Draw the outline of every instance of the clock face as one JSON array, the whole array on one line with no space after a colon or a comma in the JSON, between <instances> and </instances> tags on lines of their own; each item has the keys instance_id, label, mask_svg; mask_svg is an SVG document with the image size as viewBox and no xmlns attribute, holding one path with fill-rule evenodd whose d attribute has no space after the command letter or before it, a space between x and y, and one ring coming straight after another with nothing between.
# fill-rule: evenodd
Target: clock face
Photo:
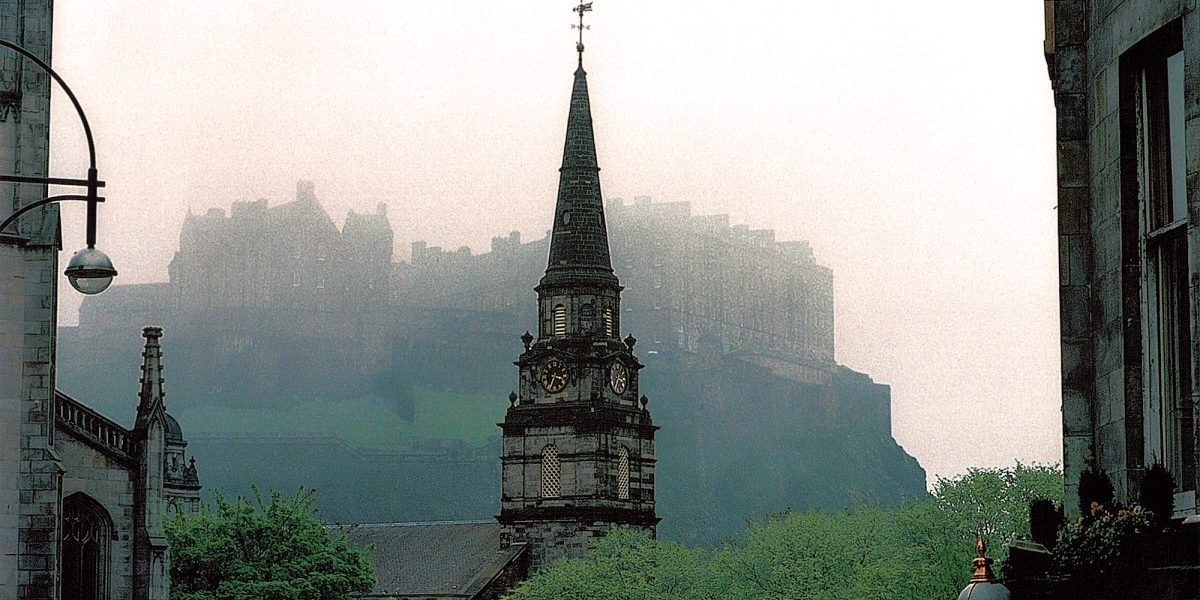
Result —
<instances>
[{"instance_id":1,"label":"clock face","mask_svg":"<svg viewBox=\"0 0 1200 600\"><path fill-rule=\"evenodd\" d=\"M609 380L610 386L615 393L622 394L626 391L628 383L629 376L627 368L621 362L614 362L609 370Z\"/></svg>"},{"instance_id":2,"label":"clock face","mask_svg":"<svg viewBox=\"0 0 1200 600\"><path fill-rule=\"evenodd\" d=\"M547 392L552 393L556 393L565 389L567 382L567 371L565 366L558 358L550 358L542 365L539 375L539 381Z\"/></svg>"}]
</instances>

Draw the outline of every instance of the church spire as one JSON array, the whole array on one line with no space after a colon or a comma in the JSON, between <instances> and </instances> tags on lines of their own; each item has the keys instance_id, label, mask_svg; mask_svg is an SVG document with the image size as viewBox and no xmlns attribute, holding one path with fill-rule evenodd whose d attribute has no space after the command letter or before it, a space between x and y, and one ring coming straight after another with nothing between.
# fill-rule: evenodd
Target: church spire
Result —
<instances>
[{"instance_id":1,"label":"church spire","mask_svg":"<svg viewBox=\"0 0 1200 600\"><path fill-rule=\"evenodd\" d=\"M579 557L595 538L617 526L632 527L654 535L658 521L654 498L654 425L638 385L642 365L633 353L633 336L622 342L620 296L622 289L611 265L585 71L581 63L575 72L547 268L536 290L538 298L538 330L520 337L523 349L515 363L520 373L503 422L501 510L499 516L502 548L520 542L528 545L532 573L563 557ZM576 7L581 19L590 2ZM576 48L582 57L582 39Z\"/></svg>"},{"instance_id":2,"label":"church spire","mask_svg":"<svg viewBox=\"0 0 1200 600\"><path fill-rule=\"evenodd\" d=\"M612 269L600 187L599 172L586 74L582 66L582 45L583 14L591 9L591 3L584 3L574 10L580 14L580 40L576 46L580 57L579 66L575 72L568 119L548 264L541 285L593 283L618 285Z\"/></svg>"}]
</instances>

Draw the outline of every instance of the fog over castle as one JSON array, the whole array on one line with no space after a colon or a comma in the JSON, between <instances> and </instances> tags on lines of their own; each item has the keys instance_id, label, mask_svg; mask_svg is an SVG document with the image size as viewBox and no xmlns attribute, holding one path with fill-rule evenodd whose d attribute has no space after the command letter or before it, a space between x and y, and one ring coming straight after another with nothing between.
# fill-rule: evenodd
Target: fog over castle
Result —
<instances>
[{"instance_id":1,"label":"fog over castle","mask_svg":"<svg viewBox=\"0 0 1200 600\"><path fill-rule=\"evenodd\" d=\"M322 509L331 518L362 523L395 518L486 517L491 509L495 436L489 430L512 383L505 356L521 345L516 332L539 330L530 313L531 282L545 266L549 237L523 243L518 232L493 238L491 251L477 256L465 247L451 251L414 241L411 261L391 262L393 232L384 206L369 214L350 213L339 230L322 206L313 182L300 181L293 202L242 202L187 217L167 283L120 285L83 302L79 326L62 330L63 388L96 387L99 373L122 373L135 365L106 344L149 317L173 332L172 409L188 424L193 451L205 456L205 482L219 489L240 489L249 480L287 487L312 484L323 490ZM674 423L659 441L666 536L713 542L774 501L802 508L847 506L868 499L890 505L921 493L925 471L892 440L890 388L835 362L832 277L805 241L777 241L775 231L730 224L728 215L694 215L687 203L657 203L640 196L629 202L611 198L606 209L612 258L625 290L621 311L582 308L581 327L627 330L653 374L642 384L660 418ZM746 462L767 470L805 464L782 488L768 483L773 477L741 477ZM392 477L421 481L430 498L388 497ZM460 411L465 428L439 422L435 410ZM122 377L111 378L99 397L119 397ZM347 414L350 420L336 424L316 415L325 412ZM769 464L760 464L763 445L774 448ZM378 502L362 503L362 494L381 494ZM707 517L681 517L698 510Z\"/></svg>"},{"instance_id":2,"label":"fog over castle","mask_svg":"<svg viewBox=\"0 0 1200 600\"><path fill-rule=\"evenodd\" d=\"M731 222L775 229L779 240L808 240L819 262L834 271L837 358L892 386L896 437L933 474L951 475L971 465L1060 460L1055 268L1054 160L1043 132L1053 129L1053 106L1045 91L1041 4L1000 8L938 0L906 5L882 2L858 4L760 3L751 10L658 3L615 4L595 13L594 27L606 40L589 65L607 195L627 198L651 193L659 203L689 201L696 215L730 214ZM384 202L395 234L394 258L410 261L411 241L487 254L491 238L517 229L525 242L541 237L552 201L566 108L560 100L574 58L562 54L562 36L530 35L529 31L568 31L572 15L535 2L494 4L362 2L340 12L302 1L285 9L216 3L151 5L124 12L85 2L56 12L56 62L86 105L105 100L89 112L108 189L100 237L122 269L119 283L164 282L189 206L195 215L266 197L272 206L291 200L296 179L312 178L337 226L349 210L371 215ZM57 110L51 130L51 172L77 172L81 156L78 123ZM957 414L982 405L999 416L974 435L961 428ZM62 323L76 320L76 295L61 294ZM78 237L79 217L64 207L64 237ZM990 438L969 459L961 454L977 434ZM958 22L993 22L983 31Z\"/></svg>"}]
</instances>

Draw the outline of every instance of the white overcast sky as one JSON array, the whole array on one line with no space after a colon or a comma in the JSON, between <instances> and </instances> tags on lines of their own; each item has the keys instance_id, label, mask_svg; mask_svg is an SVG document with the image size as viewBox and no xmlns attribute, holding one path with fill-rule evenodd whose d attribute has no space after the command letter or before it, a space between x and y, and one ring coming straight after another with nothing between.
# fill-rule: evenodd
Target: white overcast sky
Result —
<instances>
[{"instance_id":1,"label":"white overcast sky","mask_svg":"<svg viewBox=\"0 0 1200 600\"><path fill-rule=\"evenodd\" d=\"M894 437L934 475L952 476L971 467L1061 461L1057 331L1054 111L1043 55L1042 2L965 2L961 0L743 1L596 0L585 52L605 195L691 201L696 213L729 213L734 222L777 229L779 239L807 239L835 275L837 359L892 386ZM122 283L164 281L185 213L265 197L273 204L291 200L296 179L314 179L319 199L339 223L347 212L388 204L400 259L413 240L486 252L491 237L517 228L530 240L545 231L552 211L575 53L570 0L188 1L59 0L56 4L53 64L73 87L92 120L108 202L101 208L100 245L116 262ZM56 96L51 169L56 176L82 176L86 167L81 129L64 98ZM66 256L83 243L81 206L64 208ZM60 295L62 323L75 322L79 296L67 289Z\"/></svg>"}]
</instances>

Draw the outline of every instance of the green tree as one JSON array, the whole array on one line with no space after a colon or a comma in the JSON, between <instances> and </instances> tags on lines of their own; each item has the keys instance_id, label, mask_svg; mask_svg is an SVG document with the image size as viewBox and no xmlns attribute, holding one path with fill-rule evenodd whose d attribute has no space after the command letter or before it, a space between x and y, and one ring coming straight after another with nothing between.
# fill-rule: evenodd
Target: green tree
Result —
<instances>
[{"instance_id":1,"label":"green tree","mask_svg":"<svg viewBox=\"0 0 1200 600\"><path fill-rule=\"evenodd\" d=\"M751 525L744 544L726 547L716 555L710 565L710 572L722 596L753 599L801 598L815 600L854 600L865 597L893 597L894 590L905 586L908 576L905 549L900 545L891 510L861 508L853 511L830 513L815 511L800 513L785 512L762 523Z\"/></svg>"},{"instance_id":2,"label":"green tree","mask_svg":"<svg viewBox=\"0 0 1200 600\"><path fill-rule=\"evenodd\" d=\"M706 553L700 550L690 550L681 545L653 540L644 532L618 527L603 538L598 539L591 551L584 558L560 560L519 587L509 596L508 600L559 600L565 598L576 600L705 600L714 597L709 590L704 568Z\"/></svg>"},{"instance_id":3,"label":"green tree","mask_svg":"<svg viewBox=\"0 0 1200 600\"><path fill-rule=\"evenodd\" d=\"M369 592L375 583L372 566L362 554L347 547L344 538L331 538L323 524L316 519L313 492L302 489L289 499L273 491L268 503L256 489L254 505L241 498L232 503L217 493L215 511L208 507L196 515L177 515L166 520L166 530L171 546L171 600L342 600L353 592Z\"/></svg>"},{"instance_id":4,"label":"green tree","mask_svg":"<svg viewBox=\"0 0 1200 600\"><path fill-rule=\"evenodd\" d=\"M853 600L882 597L898 600L954 599L969 579L976 535L981 533L989 543L990 557L1005 558L1007 541L1029 535L1029 505L1032 498L1062 498L1062 475L1057 467L1019 464L1012 468L972 470L959 478L939 479L932 494L897 509L863 507L845 512L784 512L749 525L744 540L710 552L652 540L643 534L621 529L600 541L585 558L558 562L529 580L510 597L514 600L548 600L554 598L649 600L732 598L752 600Z\"/></svg>"},{"instance_id":5,"label":"green tree","mask_svg":"<svg viewBox=\"0 0 1200 600\"><path fill-rule=\"evenodd\" d=\"M1063 494L1063 474L1057 466L1016 464L1013 468L972 469L960 477L938 479L928 499L911 502L900 509L896 518L904 544L916 553L916 559L925 571L930 597L953 597L963 586L970 572L976 536L982 535L989 549L989 556L997 561L997 571L1007 556L1007 545L1012 539L1029 537L1029 505L1033 499L1061 499Z\"/></svg>"}]
</instances>

